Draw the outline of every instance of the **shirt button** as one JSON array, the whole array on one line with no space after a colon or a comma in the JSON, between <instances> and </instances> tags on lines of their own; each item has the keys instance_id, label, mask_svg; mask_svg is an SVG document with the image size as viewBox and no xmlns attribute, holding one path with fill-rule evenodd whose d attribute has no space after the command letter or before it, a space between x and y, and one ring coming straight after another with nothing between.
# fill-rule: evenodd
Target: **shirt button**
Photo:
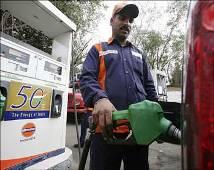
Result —
<instances>
[{"instance_id":1,"label":"shirt button","mask_svg":"<svg viewBox=\"0 0 214 170\"><path fill-rule=\"evenodd\" d=\"M124 72L127 74L130 72L126 71Z\"/></svg>"},{"instance_id":2,"label":"shirt button","mask_svg":"<svg viewBox=\"0 0 214 170\"><path fill-rule=\"evenodd\" d=\"M124 58L124 62L125 61L128 59Z\"/></svg>"},{"instance_id":3,"label":"shirt button","mask_svg":"<svg viewBox=\"0 0 214 170\"><path fill-rule=\"evenodd\" d=\"M131 89L131 86L127 87L130 89Z\"/></svg>"}]
</instances>

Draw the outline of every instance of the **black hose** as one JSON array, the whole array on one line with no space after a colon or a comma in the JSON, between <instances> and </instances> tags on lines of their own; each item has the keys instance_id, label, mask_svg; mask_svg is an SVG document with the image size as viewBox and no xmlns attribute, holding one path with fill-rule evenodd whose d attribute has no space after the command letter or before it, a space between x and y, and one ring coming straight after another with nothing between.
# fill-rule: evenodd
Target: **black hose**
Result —
<instances>
[{"instance_id":1,"label":"black hose","mask_svg":"<svg viewBox=\"0 0 214 170\"><path fill-rule=\"evenodd\" d=\"M87 160L88 153L90 148L92 139L94 134L95 134L96 125L93 122L92 116L89 116L88 120L89 122L89 133L86 138L84 145L83 150L79 164L78 170L83 170L85 169L85 165Z\"/></svg>"},{"instance_id":2,"label":"black hose","mask_svg":"<svg viewBox=\"0 0 214 170\"><path fill-rule=\"evenodd\" d=\"M91 133L89 136L85 141L84 145L83 150L79 164L78 170L84 170L85 169L85 165L87 160L88 154L90 148L92 135Z\"/></svg>"}]
</instances>

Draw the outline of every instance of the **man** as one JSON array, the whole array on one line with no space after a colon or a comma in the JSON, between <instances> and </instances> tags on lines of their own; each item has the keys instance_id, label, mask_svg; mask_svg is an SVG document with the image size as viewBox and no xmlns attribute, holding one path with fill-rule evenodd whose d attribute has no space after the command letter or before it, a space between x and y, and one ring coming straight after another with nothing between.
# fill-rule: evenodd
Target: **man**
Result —
<instances>
[{"instance_id":1,"label":"man","mask_svg":"<svg viewBox=\"0 0 214 170\"><path fill-rule=\"evenodd\" d=\"M92 141L90 156L90 170L119 170L123 159L124 169L129 170L145 170L149 169L148 160L148 146L138 146L112 145L106 144L102 134L104 128L108 125L112 124L112 112L116 110L122 110L127 109L130 104L136 103L146 99L156 101L157 97L152 77L145 59L145 57L131 42L127 41L128 36L131 30L131 26L134 20L138 15L139 11L137 6L133 4L119 3L114 8L110 22L112 29L112 37L108 40L110 41L97 44L91 48L84 62L82 74L80 78L80 88L85 104L89 107L94 107L93 113L93 119L97 124L96 133ZM115 135L120 136L128 135L128 128L123 126L114 131Z\"/></svg>"}]
</instances>

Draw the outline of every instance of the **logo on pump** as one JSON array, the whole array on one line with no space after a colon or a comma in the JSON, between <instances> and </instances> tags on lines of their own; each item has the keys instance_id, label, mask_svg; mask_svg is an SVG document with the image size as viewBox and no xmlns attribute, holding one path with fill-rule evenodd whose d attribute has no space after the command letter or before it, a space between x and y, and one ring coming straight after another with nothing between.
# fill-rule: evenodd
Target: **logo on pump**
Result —
<instances>
[{"instance_id":1,"label":"logo on pump","mask_svg":"<svg viewBox=\"0 0 214 170\"><path fill-rule=\"evenodd\" d=\"M35 133L36 127L33 123L28 123L26 124L22 127L22 128L21 132L24 137L30 137Z\"/></svg>"},{"instance_id":2,"label":"logo on pump","mask_svg":"<svg viewBox=\"0 0 214 170\"><path fill-rule=\"evenodd\" d=\"M52 93L53 92L51 88L35 85L28 84L20 82L12 81L10 84L8 97L6 109L4 113L4 120L7 121L13 120L30 119L36 119L49 118L51 101Z\"/></svg>"}]
</instances>

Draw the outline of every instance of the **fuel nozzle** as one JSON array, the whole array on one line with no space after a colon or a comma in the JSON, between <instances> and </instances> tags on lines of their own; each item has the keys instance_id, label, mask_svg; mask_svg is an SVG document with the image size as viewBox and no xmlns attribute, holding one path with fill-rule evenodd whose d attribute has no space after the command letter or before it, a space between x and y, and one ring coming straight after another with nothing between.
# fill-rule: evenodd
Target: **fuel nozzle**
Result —
<instances>
[{"instance_id":1,"label":"fuel nozzle","mask_svg":"<svg viewBox=\"0 0 214 170\"><path fill-rule=\"evenodd\" d=\"M179 129L174 126L171 121L167 120L164 116L164 113L160 105L156 102L148 101L149 100L144 100L144 101L134 104L130 105L128 109L129 110L117 111L113 112L112 116L113 122L118 121L116 120L126 119L128 120L131 128L134 140L137 144L143 145L147 145L158 139L159 136L168 136L174 138L175 138L180 141L181 137L181 133ZM127 141L123 141L126 142L127 144Z\"/></svg>"},{"instance_id":2,"label":"fuel nozzle","mask_svg":"<svg viewBox=\"0 0 214 170\"><path fill-rule=\"evenodd\" d=\"M171 124L168 130L166 135L175 139L176 140L180 141L181 139L181 132L177 127L172 124Z\"/></svg>"}]
</instances>

